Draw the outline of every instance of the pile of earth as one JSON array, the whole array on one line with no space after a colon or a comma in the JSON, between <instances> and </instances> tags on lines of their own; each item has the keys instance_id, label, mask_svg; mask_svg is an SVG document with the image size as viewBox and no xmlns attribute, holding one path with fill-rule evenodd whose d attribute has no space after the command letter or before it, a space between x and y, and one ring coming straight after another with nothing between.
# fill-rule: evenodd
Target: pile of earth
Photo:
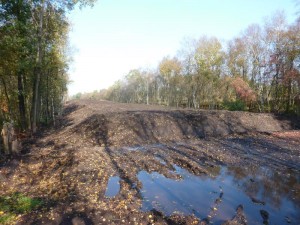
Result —
<instances>
[{"instance_id":1,"label":"pile of earth","mask_svg":"<svg viewBox=\"0 0 300 225\"><path fill-rule=\"evenodd\" d=\"M265 113L258 113L218 110L188 110L155 106L128 104L113 103L105 101L86 100L71 102L67 105L66 112L70 112L75 109L79 108L82 113L74 112L76 116L84 114L82 121L72 128L73 132L79 134L87 140L94 142L102 146L127 146L149 144L173 141L181 141L187 139L214 137L222 137L237 134L241 134L262 133L269 134L276 132L294 129L300 127L299 119L293 118L293 119L277 115Z\"/></svg>"}]
</instances>

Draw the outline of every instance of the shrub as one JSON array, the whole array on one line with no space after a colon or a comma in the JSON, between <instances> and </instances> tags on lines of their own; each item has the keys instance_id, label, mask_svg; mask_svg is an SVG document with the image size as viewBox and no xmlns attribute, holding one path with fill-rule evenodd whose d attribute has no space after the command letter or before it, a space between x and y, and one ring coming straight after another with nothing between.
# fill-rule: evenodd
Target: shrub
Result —
<instances>
[{"instance_id":1,"label":"shrub","mask_svg":"<svg viewBox=\"0 0 300 225\"><path fill-rule=\"evenodd\" d=\"M226 109L232 111L243 111L247 110L247 106L246 105L243 101L239 100L235 100L237 101L225 102L223 104L224 109Z\"/></svg>"}]
</instances>

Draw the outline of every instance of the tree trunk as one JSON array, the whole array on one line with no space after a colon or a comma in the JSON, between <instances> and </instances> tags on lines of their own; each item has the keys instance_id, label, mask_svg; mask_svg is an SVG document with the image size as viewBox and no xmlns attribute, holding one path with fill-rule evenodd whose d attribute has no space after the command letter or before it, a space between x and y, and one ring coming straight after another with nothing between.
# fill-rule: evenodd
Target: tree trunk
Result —
<instances>
[{"instance_id":1,"label":"tree trunk","mask_svg":"<svg viewBox=\"0 0 300 225\"><path fill-rule=\"evenodd\" d=\"M290 110L291 105L292 101L291 97L292 93L292 79L290 78L288 78L288 93L286 107L286 112L289 112ZM290 66L289 70L292 71L294 63L294 60L291 60L290 65Z\"/></svg>"},{"instance_id":2,"label":"tree trunk","mask_svg":"<svg viewBox=\"0 0 300 225\"><path fill-rule=\"evenodd\" d=\"M8 127L7 123L4 123L1 133L1 135L3 139L4 154L6 155L10 154L9 147L9 140Z\"/></svg>"},{"instance_id":3,"label":"tree trunk","mask_svg":"<svg viewBox=\"0 0 300 225\"><path fill-rule=\"evenodd\" d=\"M49 70L48 73L46 75L46 124L48 125L50 119L50 115L49 100L49 72L50 74Z\"/></svg>"},{"instance_id":4,"label":"tree trunk","mask_svg":"<svg viewBox=\"0 0 300 225\"><path fill-rule=\"evenodd\" d=\"M35 133L37 129L37 112L39 96L39 85L41 76L42 54L43 26L43 21L44 9L45 5L43 0L41 6L39 18L39 22L38 41L38 45L37 54L36 65L37 63L34 73L34 82L33 91L32 110L32 115L31 128L33 133Z\"/></svg>"},{"instance_id":5,"label":"tree trunk","mask_svg":"<svg viewBox=\"0 0 300 225\"><path fill-rule=\"evenodd\" d=\"M2 139L3 137L4 151L5 155L16 154L20 153L19 152L19 145L17 135L15 131L15 129L12 123L4 123L1 133Z\"/></svg>"},{"instance_id":6,"label":"tree trunk","mask_svg":"<svg viewBox=\"0 0 300 225\"><path fill-rule=\"evenodd\" d=\"M20 123L22 131L23 131L27 128L26 121L26 112L25 103L24 92L23 77L21 72L19 72L18 75L18 99L19 107L20 119Z\"/></svg>"},{"instance_id":7,"label":"tree trunk","mask_svg":"<svg viewBox=\"0 0 300 225\"><path fill-rule=\"evenodd\" d=\"M53 125L55 126L56 125L55 116L55 110L53 97L51 98L52 100L51 104L52 102L52 115Z\"/></svg>"},{"instance_id":8,"label":"tree trunk","mask_svg":"<svg viewBox=\"0 0 300 225\"><path fill-rule=\"evenodd\" d=\"M11 117L11 109L9 96L7 90L6 84L4 78L1 78L2 83L4 88L5 98L6 96L7 106L8 110L9 118Z\"/></svg>"},{"instance_id":9,"label":"tree trunk","mask_svg":"<svg viewBox=\"0 0 300 225\"><path fill-rule=\"evenodd\" d=\"M19 154L19 145L17 135L13 124L11 123L7 126L9 127L8 138L9 143L10 151L11 154L15 154L15 155Z\"/></svg>"},{"instance_id":10,"label":"tree trunk","mask_svg":"<svg viewBox=\"0 0 300 225\"><path fill-rule=\"evenodd\" d=\"M287 98L286 102L287 100L286 105L286 112L288 113L290 111L291 101L291 94L292 88L291 79L289 79L288 84L288 94Z\"/></svg>"},{"instance_id":11,"label":"tree trunk","mask_svg":"<svg viewBox=\"0 0 300 225\"><path fill-rule=\"evenodd\" d=\"M35 133L37 128L37 111L38 99L38 95L40 76L40 72L37 72L38 68L36 68L35 71L34 75L35 77L33 88L33 92L32 107L32 111L31 128L33 133Z\"/></svg>"}]
</instances>

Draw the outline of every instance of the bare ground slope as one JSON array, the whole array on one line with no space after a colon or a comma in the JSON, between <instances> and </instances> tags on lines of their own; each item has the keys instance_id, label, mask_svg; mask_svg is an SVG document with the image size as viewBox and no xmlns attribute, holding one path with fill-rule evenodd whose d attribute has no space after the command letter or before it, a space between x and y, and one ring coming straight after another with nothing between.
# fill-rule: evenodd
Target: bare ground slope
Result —
<instances>
[{"instance_id":1,"label":"bare ground slope","mask_svg":"<svg viewBox=\"0 0 300 225\"><path fill-rule=\"evenodd\" d=\"M84 101L70 102L65 111L78 109L63 119L77 122L66 123L75 134L84 134L87 140L92 140L101 146L112 146L139 145L169 141L181 141L184 139L214 137L221 137L236 134L259 133L270 133L287 130L299 127L296 120L293 121L281 118L272 114L263 114L244 112L216 111L202 110L182 110L153 106L130 104L124 104L101 101L86 100Z\"/></svg>"},{"instance_id":2,"label":"bare ground slope","mask_svg":"<svg viewBox=\"0 0 300 225\"><path fill-rule=\"evenodd\" d=\"M56 127L41 133L39 137L28 140L24 143L23 155L13 159L0 162L0 195L5 195L16 192L21 192L33 197L38 197L44 200L45 206L37 211L22 215L15 222L19 224L77 224L103 224L194 224L206 223L203 219L192 216L173 215L167 216L155 211L141 212L141 185L137 177L138 171L157 172L167 177L177 179L173 164L180 166L195 175L202 174L213 177L220 165L233 166L242 165L246 168L251 168L255 165L268 166L282 172L293 171L299 176L300 164L299 146L300 142L300 132L292 129L300 127L297 118L293 120L286 119L270 114L261 114L242 112L192 110L182 110L154 106L114 103L105 101L82 100L69 102L66 106L63 116ZM117 175L121 178L119 194L112 198L108 198L104 196L109 177ZM269 181L268 185L278 191L287 190L291 184L290 177L282 177L280 186ZM300 187L296 185L291 193L296 202L300 202Z\"/></svg>"}]
</instances>

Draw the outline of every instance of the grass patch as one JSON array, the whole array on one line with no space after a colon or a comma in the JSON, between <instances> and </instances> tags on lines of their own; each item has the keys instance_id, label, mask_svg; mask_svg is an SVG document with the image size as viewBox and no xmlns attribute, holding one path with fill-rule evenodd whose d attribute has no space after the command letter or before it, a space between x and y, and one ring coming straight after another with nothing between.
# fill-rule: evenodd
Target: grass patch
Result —
<instances>
[{"instance_id":1,"label":"grass patch","mask_svg":"<svg viewBox=\"0 0 300 225\"><path fill-rule=\"evenodd\" d=\"M3 225L7 224L11 224L14 220L15 221L17 217L16 218L16 214L10 213L5 213L2 215L0 215L0 224L5 224Z\"/></svg>"},{"instance_id":2,"label":"grass patch","mask_svg":"<svg viewBox=\"0 0 300 225\"><path fill-rule=\"evenodd\" d=\"M42 199L28 197L20 193L13 193L13 194L6 196L0 196L0 224L9 224L13 222L17 217L18 214L24 214L36 209L41 206L43 203Z\"/></svg>"}]
</instances>

